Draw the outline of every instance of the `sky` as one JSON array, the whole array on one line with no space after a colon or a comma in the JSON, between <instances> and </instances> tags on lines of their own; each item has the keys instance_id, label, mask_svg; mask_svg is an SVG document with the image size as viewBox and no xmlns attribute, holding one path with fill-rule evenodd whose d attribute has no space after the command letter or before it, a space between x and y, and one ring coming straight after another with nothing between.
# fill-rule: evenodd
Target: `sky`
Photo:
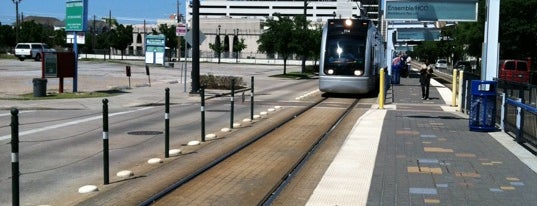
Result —
<instances>
[{"instance_id":1,"label":"sky","mask_svg":"<svg viewBox=\"0 0 537 206\"><path fill-rule=\"evenodd\" d=\"M142 24L145 19L147 23L156 23L156 19L167 19L171 15L176 13L177 7L177 0L88 0L88 19L92 19L95 14L96 19L107 18L111 10L112 17L117 19L120 24ZM19 0L19 14L26 16L41 16L58 18L60 20L65 20L66 4L66 0ZM12 0L0 0L0 22L3 24L13 24L16 20L16 7ZM181 13L184 15L185 7L184 0L179 0Z\"/></svg>"}]
</instances>

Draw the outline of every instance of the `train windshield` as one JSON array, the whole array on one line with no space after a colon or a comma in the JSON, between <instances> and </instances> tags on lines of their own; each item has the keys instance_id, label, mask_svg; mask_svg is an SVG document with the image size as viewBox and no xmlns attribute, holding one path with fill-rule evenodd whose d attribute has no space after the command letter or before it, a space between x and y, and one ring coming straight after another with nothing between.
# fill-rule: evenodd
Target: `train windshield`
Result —
<instances>
[{"instance_id":1,"label":"train windshield","mask_svg":"<svg viewBox=\"0 0 537 206\"><path fill-rule=\"evenodd\" d=\"M359 38L357 40L356 36L341 36L337 38L331 38L327 40L325 58L325 69L331 69L330 73L336 75L356 75L355 71L359 70L363 71L365 62L365 37Z\"/></svg>"}]
</instances>

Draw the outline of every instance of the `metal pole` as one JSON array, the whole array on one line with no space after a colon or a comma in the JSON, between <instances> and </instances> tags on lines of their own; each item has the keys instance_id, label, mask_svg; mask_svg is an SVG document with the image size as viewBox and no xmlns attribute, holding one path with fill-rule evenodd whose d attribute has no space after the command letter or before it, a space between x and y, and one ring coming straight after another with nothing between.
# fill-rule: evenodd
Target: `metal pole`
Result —
<instances>
[{"instance_id":1,"label":"metal pole","mask_svg":"<svg viewBox=\"0 0 537 206\"><path fill-rule=\"evenodd\" d=\"M16 8L16 30L15 28L16 32L16 43L19 43L20 34L19 36L20 30L20 26L19 9L19 4L21 0L13 0L14 4L15 2Z\"/></svg>"},{"instance_id":2,"label":"metal pole","mask_svg":"<svg viewBox=\"0 0 537 206\"><path fill-rule=\"evenodd\" d=\"M205 101L204 86L201 86L200 88L201 106L201 138L202 142L205 142L205 108Z\"/></svg>"},{"instance_id":3,"label":"metal pole","mask_svg":"<svg viewBox=\"0 0 537 206\"><path fill-rule=\"evenodd\" d=\"M184 91L186 94L187 90L187 67L188 51L188 44L186 40L186 38L184 38L185 40L185 51L184 66L185 70L184 68Z\"/></svg>"},{"instance_id":4,"label":"metal pole","mask_svg":"<svg viewBox=\"0 0 537 206\"><path fill-rule=\"evenodd\" d=\"M104 183L105 185L109 184L109 139L108 135L109 137L108 131L109 133L108 122L108 99L104 99L102 100L103 104L103 171Z\"/></svg>"},{"instance_id":5,"label":"metal pole","mask_svg":"<svg viewBox=\"0 0 537 206\"><path fill-rule=\"evenodd\" d=\"M231 89L230 108L230 128L233 129L234 117L234 96L235 90L234 86L235 82L235 79L232 79L231 82Z\"/></svg>"},{"instance_id":6,"label":"metal pole","mask_svg":"<svg viewBox=\"0 0 537 206\"><path fill-rule=\"evenodd\" d=\"M199 19L199 14L200 0L193 0L193 4L192 29L192 65L191 75L192 83L191 93L196 93L200 87L200 61L199 63L200 55L200 51L199 30L200 26Z\"/></svg>"},{"instance_id":7,"label":"metal pole","mask_svg":"<svg viewBox=\"0 0 537 206\"><path fill-rule=\"evenodd\" d=\"M73 47L75 60L74 61L73 87L73 93L75 93L77 92L78 82L78 48L77 37L77 33L75 30L73 33L74 37L73 42Z\"/></svg>"},{"instance_id":8,"label":"metal pole","mask_svg":"<svg viewBox=\"0 0 537 206\"><path fill-rule=\"evenodd\" d=\"M12 206L19 206L19 180L20 176L19 167L19 125L18 115L19 111L14 107L11 111L11 143L12 155L11 159L12 165Z\"/></svg>"},{"instance_id":9,"label":"metal pole","mask_svg":"<svg viewBox=\"0 0 537 206\"><path fill-rule=\"evenodd\" d=\"M380 70L380 74L379 91L379 109L384 109L385 95L386 90L385 89L385 69L383 68L381 69Z\"/></svg>"},{"instance_id":10,"label":"metal pole","mask_svg":"<svg viewBox=\"0 0 537 206\"><path fill-rule=\"evenodd\" d=\"M167 88L165 90L165 158L168 158L169 156L169 145L170 131L169 124L170 126L169 113L170 100L169 91L171 89Z\"/></svg>"},{"instance_id":11,"label":"metal pole","mask_svg":"<svg viewBox=\"0 0 537 206\"><path fill-rule=\"evenodd\" d=\"M251 76L251 108L250 119L253 120L254 110L254 76Z\"/></svg>"}]
</instances>

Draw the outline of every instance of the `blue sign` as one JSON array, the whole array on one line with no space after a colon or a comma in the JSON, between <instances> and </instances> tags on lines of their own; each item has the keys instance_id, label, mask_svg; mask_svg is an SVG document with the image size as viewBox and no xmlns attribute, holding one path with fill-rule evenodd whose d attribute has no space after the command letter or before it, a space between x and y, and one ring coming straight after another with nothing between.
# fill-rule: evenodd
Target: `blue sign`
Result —
<instances>
[{"instance_id":1,"label":"blue sign","mask_svg":"<svg viewBox=\"0 0 537 206\"><path fill-rule=\"evenodd\" d=\"M411 1L397 0L386 0L385 8L384 8L386 20L399 20L422 21L462 21L473 22L477 21L477 0L453 0L449 1L441 0L415 0Z\"/></svg>"},{"instance_id":2,"label":"blue sign","mask_svg":"<svg viewBox=\"0 0 537 206\"><path fill-rule=\"evenodd\" d=\"M441 34L440 29L415 28L398 28L396 34L396 38L398 42L409 41L440 41L441 37Z\"/></svg>"}]
</instances>

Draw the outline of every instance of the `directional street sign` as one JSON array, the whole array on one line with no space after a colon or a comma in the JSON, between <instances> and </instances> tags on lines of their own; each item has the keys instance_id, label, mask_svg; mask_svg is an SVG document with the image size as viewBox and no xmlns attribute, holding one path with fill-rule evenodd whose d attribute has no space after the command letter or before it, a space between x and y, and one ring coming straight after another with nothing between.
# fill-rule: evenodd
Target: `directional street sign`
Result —
<instances>
[{"instance_id":1,"label":"directional street sign","mask_svg":"<svg viewBox=\"0 0 537 206\"><path fill-rule=\"evenodd\" d=\"M185 36L185 38L188 44L193 45L192 38L192 31L188 31ZM199 35L199 43L201 44L206 38L206 37L200 30Z\"/></svg>"}]
</instances>

